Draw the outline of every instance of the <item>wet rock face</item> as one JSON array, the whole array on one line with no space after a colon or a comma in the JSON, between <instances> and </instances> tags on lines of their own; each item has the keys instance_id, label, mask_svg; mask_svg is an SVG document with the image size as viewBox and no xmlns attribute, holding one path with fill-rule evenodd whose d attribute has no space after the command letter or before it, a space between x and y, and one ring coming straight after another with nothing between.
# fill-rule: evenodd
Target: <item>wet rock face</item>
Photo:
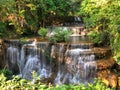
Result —
<instances>
[{"instance_id":1,"label":"wet rock face","mask_svg":"<svg viewBox=\"0 0 120 90\"><path fill-rule=\"evenodd\" d=\"M103 59L101 60L96 62L97 64L97 66L98 70L102 70L110 68L115 64L115 60L111 57L107 59Z\"/></svg>"},{"instance_id":2,"label":"wet rock face","mask_svg":"<svg viewBox=\"0 0 120 90\"><path fill-rule=\"evenodd\" d=\"M19 70L17 62L19 61L19 49L15 47L9 47L6 52L7 54L6 59L8 63L8 68L15 73L17 73Z\"/></svg>"},{"instance_id":3,"label":"wet rock face","mask_svg":"<svg viewBox=\"0 0 120 90\"><path fill-rule=\"evenodd\" d=\"M2 52L3 44L3 42L1 38L0 40L0 52Z\"/></svg>"},{"instance_id":4,"label":"wet rock face","mask_svg":"<svg viewBox=\"0 0 120 90\"><path fill-rule=\"evenodd\" d=\"M4 68L5 64L4 57L4 48L3 41L4 40L0 39L0 68Z\"/></svg>"}]
</instances>

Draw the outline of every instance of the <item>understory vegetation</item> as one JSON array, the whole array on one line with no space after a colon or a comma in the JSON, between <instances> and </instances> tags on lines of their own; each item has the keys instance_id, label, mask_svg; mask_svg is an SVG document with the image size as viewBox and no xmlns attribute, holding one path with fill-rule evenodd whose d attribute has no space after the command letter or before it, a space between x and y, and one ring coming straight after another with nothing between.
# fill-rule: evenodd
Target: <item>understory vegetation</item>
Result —
<instances>
[{"instance_id":1,"label":"understory vegetation","mask_svg":"<svg viewBox=\"0 0 120 90\"><path fill-rule=\"evenodd\" d=\"M107 87L102 81L96 79L92 84L90 83L89 82L88 86L86 86L83 84L78 85L66 84L53 86L53 85L49 83L50 84L46 84L41 82L39 77L37 76L35 72L33 72L33 80L31 81L25 79L21 79L21 78L17 76L13 76L12 79L7 79L10 77L6 77L10 74L11 74L10 71L6 70L1 70L0 73L1 71L0 76L0 90L115 90L115 89ZM7 76L5 76L6 74Z\"/></svg>"},{"instance_id":2,"label":"understory vegetation","mask_svg":"<svg viewBox=\"0 0 120 90\"><path fill-rule=\"evenodd\" d=\"M92 42L96 45L102 47L102 46L106 46L110 45L110 37L109 33L105 31L106 32L102 31L97 32L99 31L92 31L90 32L89 32L88 36L89 36Z\"/></svg>"},{"instance_id":3,"label":"understory vegetation","mask_svg":"<svg viewBox=\"0 0 120 90\"><path fill-rule=\"evenodd\" d=\"M38 30L38 34L39 34L44 38L45 38L49 30L46 28L41 28Z\"/></svg>"}]
</instances>

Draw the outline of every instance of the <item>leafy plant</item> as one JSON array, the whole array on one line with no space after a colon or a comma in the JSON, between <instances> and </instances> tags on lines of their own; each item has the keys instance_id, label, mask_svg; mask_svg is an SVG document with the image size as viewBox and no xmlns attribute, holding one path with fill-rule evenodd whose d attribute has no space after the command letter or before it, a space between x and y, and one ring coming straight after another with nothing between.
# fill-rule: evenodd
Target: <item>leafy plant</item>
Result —
<instances>
[{"instance_id":1,"label":"leafy plant","mask_svg":"<svg viewBox=\"0 0 120 90\"><path fill-rule=\"evenodd\" d=\"M11 78L13 74L12 71L11 71L7 69L2 69L1 71L0 69L0 74L6 75L4 76L8 78L6 79L10 79Z\"/></svg>"},{"instance_id":2,"label":"leafy plant","mask_svg":"<svg viewBox=\"0 0 120 90\"><path fill-rule=\"evenodd\" d=\"M120 66L120 52L117 52L114 57L114 58Z\"/></svg>"},{"instance_id":3,"label":"leafy plant","mask_svg":"<svg viewBox=\"0 0 120 90\"><path fill-rule=\"evenodd\" d=\"M38 34L39 34L43 37L45 38L47 33L48 33L48 29L46 28L41 28L38 30Z\"/></svg>"},{"instance_id":4,"label":"leafy plant","mask_svg":"<svg viewBox=\"0 0 120 90\"><path fill-rule=\"evenodd\" d=\"M31 72L33 73L33 80L31 81L23 79L19 78L21 77L16 76L12 77L14 78L10 80L7 80L5 76L3 75L5 74L0 74L0 90L9 90L7 89L12 90L27 90L25 89L32 90L115 90L114 88L110 88L104 85L106 84L102 83L102 81L96 79L93 83L89 83L88 86L83 85L85 84L76 85L68 84L58 85L54 86L49 83L48 85L39 81L41 80L38 78L36 77L38 77L35 72ZM35 80L36 80L36 82L32 82Z\"/></svg>"},{"instance_id":5,"label":"leafy plant","mask_svg":"<svg viewBox=\"0 0 120 90\"><path fill-rule=\"evenodd\" d=\"M101 31L93 31L88 34L88 35L93 43L99 46L109 45L110 42L109 33Z\"/></svg>"},{"instance_id":6,"label":"leafy plant","mask_svg":"<svg viewBox=\"0 0 120 90\"><path fill-rule=\"evenodd\" d=\"M27 38L21 38L20 41L21 44L25 44L27 42Z\"/></svg>"},{"instance_id":7,"label":"leafy plant","mask_svg":"<svg viewBox=\"0 0 120 90\"><path fill-rule=\"evenodd\" d=\"M6 28L5 23L4 23L0 21L0 37L1 37L5 36L6 30Z\"/></svg>"},{"instance_id":8,"label":"leafy plant","mask_svg":"<svg viewBox=\"0 0 120 90\"><path fill-rule=\"evenodd\" d=\"M63 30L59 28L56 28L54 31L54 35L50 37L50 41L59 42L67 42L69 39L69 37L67 37L73 33L69 30Z\"/></svg>"}]
</instances>

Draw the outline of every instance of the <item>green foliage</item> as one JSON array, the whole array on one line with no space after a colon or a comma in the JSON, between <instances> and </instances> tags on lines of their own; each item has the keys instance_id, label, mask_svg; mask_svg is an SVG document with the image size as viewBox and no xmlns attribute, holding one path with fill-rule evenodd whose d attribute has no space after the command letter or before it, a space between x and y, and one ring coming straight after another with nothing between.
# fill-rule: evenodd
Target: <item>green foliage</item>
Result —
<instances>
[{"instance_id":1,"label":"green foliage","mask_svg":"<svg viewBox=\"0 0 120 90\"><path fill-rule=\"evenodd\" d=\"M109 33L101 31L97 32L99 31L91 31L88 35L90 38L92 42L98 46L102 46L109 45L110 41L109 42L110 37L109 39Z\"/></svg>"},{"instance_id":2,"label":"green foliage","mask_svg":"<svg viewBox=\"0 0 120 90\"><path fill-rule=\"evenodd\" d=\"M86 86L83 84L78 85L74 85L68 84L68 85L66 84L53 86L50 84L46 85L46 84L40 82L39 79L36 79L37 76L36 76L35 72L33 72L34 78L32 78L37 80L36 82L30 81L23 79L19 78L18 76L14 76L13 79L9 80L6 80L6 77L2 74L0 74L0 90L27 90L25 89L30 90L116 90L112 88L110 88L108 87L103 84L102 81L98 80L94 80L96 81L92 84L88 84L88 86Z\"/></svg>"},{"instance_id":3,"label":"green foliage","mask_svg":"<svg viewBox=\"0 0 120 90\"><path fill-rule=\"evenodd\" d=\"M47 87L48 89L47 85L41 83L40 81L36 83L36 84L31 81L30 81L23 79L19 78L18 76L14 76L13 79L9 80L6 80L6 78L2 73L0 76L0 90L27 90L25 89L30 90L48 90ZM34 75L35 77L35 74L33 71Z\"/></svg>"},{"instance_id":4,"label":"green foliage","mask_svg":"<svg viewBox=\"0 0 120 90\"><path fill-rule=\"evenodd\" d=\"M5 23L4 23L0 21L0 37L1 37L5 36L6 30L6 28L5 25L6 27Z\"/></svg>"},{"instance_id":5,"label":"green foliage","mask_svg":"<svg viewBox=\"0 0 120 90\"><path fill-rule=\"evenodd\" d=\"M69 37L70 34L71 36L72 32L69 30L63 30L59 28L56 28L54 31L54 35L50 37L50 41L57 42L67 42Z\"/></svg>"},{"instance_id":6,"label":"green foliage","mask_svg":"<svg viewBox=\"0 0 120 90\"><path fill-rule=\"evenodd\" d=\"M78 12L80 1L78 0L74 0L76 1L70 0L38 0L6 0L0 0L0 19L3 23L7 22L9 23L7 27L7 29L12 29L9 27L13 26L12 30L10 32L16 33L14 34L17 36L23 36L27 35L36 34L39 29L39 27L43 27L47 25L46 24L50 23L49 25L53 24L51 23L53 22L49 22L51 18L51 17L56 16L65 16L74 15L77 10ZM14 36L13 34L11 35L10 33L11 37ZM2 34L3 37L6 34ZM0 34L1 36L1 32L0 30ZM54 21L53 19L52 21ZM5 33L7 33L6 31Z\"/></svg>"},{"instance_id":7,"label":"green foliage","mask_svg":"<svg viewBox=\"0 0 120 90\"><path fill-rule=\"evenodd\" d=\"M40 28L38 31L38 35L39 33L42 37L46 37L46 33L47 34L49 30L46 28Z\"/></svg>"},{"instance_id":8,"label":"green foliage","mask_svg":"<svg viewBox=\"0 0 120 90\"><path fill-rule=\"evenodd\" d=\"M118 48L119 46L114 45L113 47L116 49L114 51L115 55L114 57L118 64L120 65L120 53L119 47L118 49L117 51L117 46ZM116 48L114 47L116 46ZM118 44L118 43L117 42L117 44ZM120 44L119 43L119 45L120 45Z\"/></svg>"},{"instance_id":9,"label":"green foliage","mask_svg":"<svg viewBox=\"0 0 120 90\"><path fill-rule=\"evenodd\" d=\"M11 78L13 74L12 71L10 71L6 69L2 69L1 71L0 69L0 74L2 74L8 79L10 79Z\"/></svg>"},{"instance_id":10,"label":"green foliage","mask_svg":"<svg viewBox=\"0 0 120 90\"><path fill-rule=\"evenodd\" d=\"M20 41L21 44L24 44L28 42L27 39L28 38L21 38Z\"/></svg>"},{"instance_id":11,"label":"green foliage","mask_svg":"<svg viewBox=\"0 0 120 90\"><path fill-rule=\"evenodd\" d=\"M105 85L101 80L97 80L97 79L92 83L88 83L88 85L86 86L83 84L77 85L73 85L69 84L67 85L63 84L65 85L59 85L61 86L58 85L53 88L53 90L116 90L114 88L110 88L106 86Z\"/></svg>"},{"instance_id":12,"label":"green foliage","mask_svg":"<svg viewBox=\"0 0 120 90\"><path fill-rule=\"evenodd\" d=\"M101 34L101 31L109 33L108 34L110 39L109 42L110 40L110 45L112 49L112 50L114 53L115 60L120 64L120 58L119 60L120 56L119 54L120 50L120 27L119 29L120 25L120 3L119 5L120 1L118 0L83 0L81 4L80 13L83 17L84 18L84 22L85 22L88 28L92 28L93 31L96 31L96 27L98 32L99 30ZM97 32L96 35L97 36L98 34L98 37L95 38L98 39L94 41L98 41L99 44L100 38L100 37ZM103 36L105 35L103 34L102 34Z\"/></svg>"}]
</instances>

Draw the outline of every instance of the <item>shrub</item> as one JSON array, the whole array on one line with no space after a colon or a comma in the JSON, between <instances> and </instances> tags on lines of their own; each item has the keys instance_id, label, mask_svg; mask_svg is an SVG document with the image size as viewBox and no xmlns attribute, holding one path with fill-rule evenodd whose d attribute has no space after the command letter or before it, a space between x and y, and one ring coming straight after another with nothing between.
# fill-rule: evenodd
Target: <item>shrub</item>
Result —
<instances>
[{"instance_id":1,"label":"shrub","mask_svg":"<svg viewBox=\"0 0 120 90\"><path fill-rule=\"evenodd\" d=\"M56 28L54 31L54 35L50 37L50 41L59 42L66 42L70 39L67 37L70 37L68 36L72 34L73 33L69 30L63 30L59 28Z\"/></svg>"},{"instance_id":2,"label":"shrub","mask_svg":"<svg viewBox=\"0 0 120 90\"><path fill-rule=\"evenodd\" d=\"M5 35L6 31L6 28L5 23L4 23L0 21L0 38L5 36L6 34Z\"/></svg>"},{"instance_id":3,"label":"shrub","mask_svg":"<svg viewBox=\"0 0 120 90\"><path fill-rule=\"evenodd\" d=\"M88 35L93 43L98 46L103 46L111 44L110 43L109 34L107 32L99 31L92 31L92 32L88 34Z\"/></svg>"},{"instance_id":4,"label":"shrub","mask_svg":"<svg viewBox=\"0 0 120 90\"><path fill-rule=\"evenodd\" d=\"M110 88L104 85L106 84L102 83L103 82L99 80L95 80L92 84L90 83L89 82L88 86L86 86L83 84L77 85L67 84L52 86L54 85L48 84L48 85L44 83L41 83L39 79L38 78L34 78L37 76L36 75L33 71L33 79L32 81L31 81L19 78L18 76L14 76L13 79L9 80L6 80L6 77L2 74L0 74L0 90L115 90L114 88ZM38 81L34 82L33 81L34 79L35 81L35 79Z\"/></svg>"},{"instance_id":5,"label":"shrub","mask_svg":"<svg viewBox=\"0 0 120 90\"><path fill-rule=\"evenodd\" d=\"M47 32L48 34L48 29L44 28L40 28L38 31L38 35L39 33L42 37L46 37Z\"/></svg>"},{"instance_id":6,"label":"shrub","mask_svg":"<svg viewBox=\"0 0 120 90\"><path fill-rule=\"evenodd\" d=\"M1 71L0 69L0 74L2 74L6 77L8 78L6 79L10 79L11 78L13 74L12 71L6 69L2 69Z\"/></svg>"},{"instance_id":7,"label":"shrub","mask_svg":"<svg viewBox=\"0 0 120 90\"><path fill-rule=\"evenodd\" d=\"M20 38L20 43L23 44L27 43L27 38Z\"/></svg>"}]
</instances>

